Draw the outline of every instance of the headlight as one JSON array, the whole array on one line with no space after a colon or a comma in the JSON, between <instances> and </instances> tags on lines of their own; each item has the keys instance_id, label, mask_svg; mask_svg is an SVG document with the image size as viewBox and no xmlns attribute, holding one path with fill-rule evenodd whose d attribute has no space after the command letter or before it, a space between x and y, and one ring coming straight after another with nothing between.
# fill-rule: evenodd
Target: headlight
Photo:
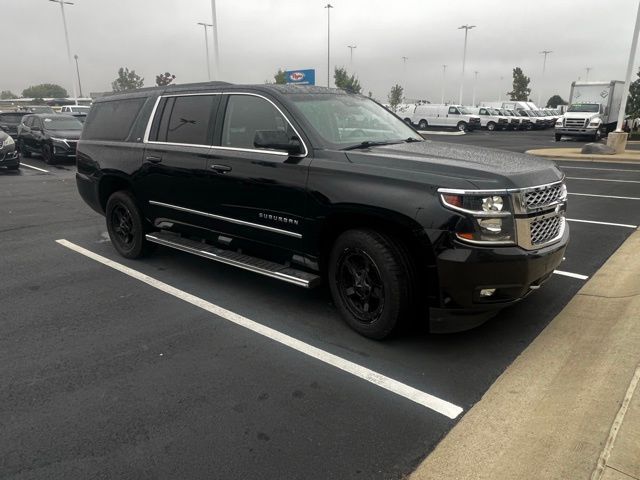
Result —
<instances>
[{"instance_id":1,"label":"headlight","mask_svg":"<svg viewBox=\"0 0 640 480\"><path fill-rule=\"evenodd\" d=\"M66 139L62 138L51 137L51 139L54 143L58 142L57 143L61 144L66 147L68 147L69 146Z\"/></svg>"},{"instance_id":2,"label":"headlight","mask_svg":"<svg viewBox=\"0 0 640 480\"><path fill-rule=\"evenodd\" d=\"M563 121L561 120L557 120L555 124L556 127L562 127L563 125Z\"/></svg>"},{"instance_id":3,"label":"headlight","mask_svg":"<svg viewBox=\"0 0 640 480\"><path fill-rule=\"evenodd\" d=\"M590 121L589 126L599 126L601 123L601 119L594 119Z\"/></svg>"},{"instance_id":4,"label":"headlight","mask_svg":"<svg viewBox=\"0 0 640 480\"><path fill-rule=\"evenodd\" d=\"M14 145L14 141L11 136L7 136L7 137L2 143L2 147L7 147L13 145Z\"/></svg>"},{"instance_id":5,"label":"headlight","mask_svg":"<svg viewBox=\"0 0 640 480\"><path fill-rule=\"evenodd\" d=\"M460 240L476 244L491 244L510 245L515 243L515 235L514 218L509 210L510 198L508 194L499 192L489 193L439 189L441 201L445 207L463 214L455 227L455 235Z\"/></svg>"}]
</instances>

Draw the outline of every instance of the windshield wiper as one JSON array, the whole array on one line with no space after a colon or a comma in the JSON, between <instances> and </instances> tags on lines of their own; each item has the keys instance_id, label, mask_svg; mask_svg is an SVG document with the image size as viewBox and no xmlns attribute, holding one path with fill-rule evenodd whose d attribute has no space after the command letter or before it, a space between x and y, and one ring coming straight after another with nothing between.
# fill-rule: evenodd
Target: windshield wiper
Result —
<instances>
[{"instance_id":1,"label":"windshield wiper","mask_svg":"<svg viewBox=\"0 0 640 480\"><path fill-rule=\"evenodd\" d=\"M405 138L404 142L409 143L416 142L420 142L424 141L423 139L413 138L415 137L410 137L406 139Z\"/></svg>"},{"instance_id":2,"label":"windshield wiper","mask_svg":"<svg viewBox=\"0 0 640 480\"><path fill-rule=\"evenodd\" d=\"M342 150L346 150L365 149L374 146L378 146L396 144L400 141L364 141L360 143L342 148Z\"/></svg>"}]
</instances>

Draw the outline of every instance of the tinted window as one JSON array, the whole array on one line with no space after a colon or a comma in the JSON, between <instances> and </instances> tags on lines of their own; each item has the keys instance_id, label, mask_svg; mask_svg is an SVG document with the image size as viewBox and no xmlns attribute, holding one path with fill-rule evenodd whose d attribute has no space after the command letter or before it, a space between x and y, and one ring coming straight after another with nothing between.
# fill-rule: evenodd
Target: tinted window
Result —
<instances>
[{"instance_id":1,"label":"tinted window","mask_svg":"<svg viewBox=\"0 0 640 480\"><path fill-rule=\"evenodd\" d=\"M449 110L449 114L458 114L458 110L454 107L450 107Z\"/></svg>"},{"instance_id":2,"label":"tinted window","mask_svg":"<svg viewBox=\"0 0 640 480\"><path fill-rule=\"evenodd\" d=\"M6 113L0 114L0 122L10 125L15 125L19 124L24 114L25 113L18 113Z\"/></svg>"},{"instance_id":3,"label":"tinted window","mask_svg":"<svg viewBox=\"0 0 640 480\"><path fill-rule=\"evenodd\" d=\"M255 149L254 140L256 131L263 130L275 130L288 131L288 123L275 107L263 98L245 95L231 95L228 101L222 135L222 146L241 148Z\"/></svg>"},{"instance_id":4,"label":"tinted window","mask_svg":"<svg viewBox=\"0 0 640 480\"><path fill-rule=\"evenodd\" d=\"M191 96L172 97L160 101L149 139L153 141L201 145L211 145L210 136L212 124L212 115L219 101L219 95L189 95Z\"/></svg>"},{"instance_id":5,"label":"tinted window","mask_svg":"<svg viewBox=\"0 0 640 480\"><path fill-rule=\"evenodd\" d=\"M49 117L44 118L44 125L47 130L82 130L82 123L73 117L64 115L55 116Z\"/></svg>"},{"instance_id":6,"label":"tinted window","mask_svg":"<svg viewBox=\"0 0 640 480\"><path fill-rule=\"evenodd\" d=\"M144 98L137 98L133 99L120 100L97 103L91 108L88 120L83 133L83 138L91 140L101 140L122 141L127 138L139 111L146 99Z\"/></svg>"}]
</instances>

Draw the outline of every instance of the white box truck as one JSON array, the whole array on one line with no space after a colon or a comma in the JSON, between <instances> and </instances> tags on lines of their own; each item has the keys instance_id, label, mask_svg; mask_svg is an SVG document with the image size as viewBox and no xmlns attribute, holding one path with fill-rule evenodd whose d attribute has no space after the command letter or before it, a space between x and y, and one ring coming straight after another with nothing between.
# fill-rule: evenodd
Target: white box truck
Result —
<instances>
[{"instance_id":1,"label":"white box truck","mask_svg":"<svg viewBox=\"0 0 640 480\"><path fill-rule=\"evenodd\" d=\"M587 136L596 141L600 139L605 133L609 133L615 129L617 118L621 107L624 83L623 81L614 80L607 82L573 82L571 86L569 105L564 115L557 120L555 126L555 141L560 141L563 136L570 136L574 137Z\"/></svg>"}]
</instances>

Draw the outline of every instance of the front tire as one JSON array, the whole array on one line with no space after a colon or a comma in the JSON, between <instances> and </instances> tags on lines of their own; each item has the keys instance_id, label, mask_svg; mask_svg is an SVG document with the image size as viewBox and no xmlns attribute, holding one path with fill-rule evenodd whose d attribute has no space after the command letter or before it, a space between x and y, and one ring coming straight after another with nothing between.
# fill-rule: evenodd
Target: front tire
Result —
<instances>
[{"instance_id":1,"label":"front tire","mask_svg":"<svg viewBox=\"0 0 640 480\"><path fill-rule=\"evenodd\" d=\"M418 128L422 130L424 130L428 127L428 123L426 120L422 119L421 119L418 124Z\"/></svg>"},{"instance_id":2,"label":"front tire","mask_svg":"<svg viewBox=\"0 0 640 480\"><path fill-rule=\"evenodd\" d=\"M555 134L555 140L556 142L560 142L561 141L562 135L560 134Z\"/></svg>"},{"instance_id":3,"label":"front tire","mask_svg":"<svg viewBox=\"0 0 640 480\"><path fill-rule=\"evenodd\" d=\"M411 279L410 264L403 246L388 237L373 230L347 230L337 238L331 252L328 271L330 289L335 305L343 318L351 328L367 338L382 339L390 335L399 324L411 311L413 283Z\"/></svg>"},{"instance_id":4,"label":"front tire","mask_svg":"<svg viewBox=\"0 0 640 480\"><path fill-rule=\"evenodd\" d=\"M47 165L54 165L55 163L55 157L49 145L45 144L42 148L41 154L44 161Z\"/></svg>"},{"instance_id":5,"label":"front tire","mask_svg":"<svg viewBox=\"0 0 640 480\"><path fill-rule=\"evenodd\" d=\"M460 131L465 132L468 130L468 126L466 122L465 122L462 121L457 124L457 129Z\"/></svg>"},{"instance_id":6,"label":"front tire","mask_svg":"<svg viewBox=\"0 0 640 480\"><path fill-rule=\"evenodd\" d=\"M493 122L489 122L487 125L487 130L490 131L494 131L496 128L496 124Z\"/></svg>"},{"instance_id":7,"label":"front tire","mask_svg":"<svg viewBox=\"0 0 640 480\"><path fill-rule=\"evenodd\" d=\"M20 140L18 149L20 153L20 155L26 158L30 158L31 156L31 152L28 151L25 145L23 140Z\"/></svg>"},{"instance_id":8,"label":"front tire","mask_svg":"<svg viewBox=\"0 0 640 480\"><path fill-rule=\"evenodd\" d=\"M120 255L124 257L133 259L142 257L149 253L151 246L145 239L145 235L147 230L144 219L132 195L126 191L119 191L112 194L107 201L105 218L106 218L107 229L112 243Z\"/></svg>"}]
</instances>

